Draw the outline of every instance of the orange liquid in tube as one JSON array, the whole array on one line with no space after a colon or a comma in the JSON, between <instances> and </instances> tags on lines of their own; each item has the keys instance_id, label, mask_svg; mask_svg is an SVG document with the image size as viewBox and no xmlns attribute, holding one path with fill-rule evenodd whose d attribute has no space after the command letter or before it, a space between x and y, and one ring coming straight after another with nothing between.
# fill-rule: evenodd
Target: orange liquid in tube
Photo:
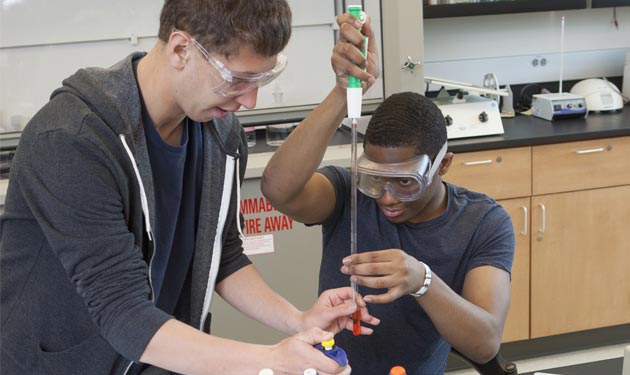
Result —
<instances>
[{"instance_id":1,"label":"orange liquid in tube","mask_svg":"<svg viewBox=\"0 0 630 375\"><path fill-rule=\"evenodd\" d=\"M354 336L359 336L361 333L361 323L360 325L361 319L361 314L360 310L357 309L352 315L353 321L353 332Z\"/></svg>"}]
</instances>

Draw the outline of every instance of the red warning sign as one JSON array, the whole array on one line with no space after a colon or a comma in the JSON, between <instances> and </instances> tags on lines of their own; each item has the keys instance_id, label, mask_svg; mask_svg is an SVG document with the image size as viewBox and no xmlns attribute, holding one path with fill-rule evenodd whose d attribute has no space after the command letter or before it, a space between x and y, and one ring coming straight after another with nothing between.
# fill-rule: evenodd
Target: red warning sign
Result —
<instances>
[{"instance_id":1,"label":"red warning sign","mask_svg":"<svg viewBox=\"0 0 630 375\"><path fill-rule=\"evenodd\" d=\"M262 197L255 197L241 200L241 212L245 219L243 231L248 235L258 234L282 231L293 230L293 219L283 214L278 213L266 198ZM273 215L269 215L273 212L278 214Z\"/></svg>"}]
</instances>

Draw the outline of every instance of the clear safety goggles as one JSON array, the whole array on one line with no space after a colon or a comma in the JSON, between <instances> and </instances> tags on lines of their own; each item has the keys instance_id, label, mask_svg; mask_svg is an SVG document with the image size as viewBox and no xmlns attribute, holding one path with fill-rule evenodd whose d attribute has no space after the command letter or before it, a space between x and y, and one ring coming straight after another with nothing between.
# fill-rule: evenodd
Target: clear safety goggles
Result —
<instances>
[{"instance_id":1,"label":"clear safety goggles","mask_svg":"<svg viewBox=\"0 0 630 375\"><path fill-rule=\"evenodd\" d=\"M212 66L216 72L215 76L219 82L212 90L217 94L223 96L238 96L252 90L266 85L279 76L286 67L288 60L286 56L282 54L277 54L277 62L275 67L267 72L255 73L249 73L235 72L225 67L223 63L213 56L198 42L194 38L190 38L199 51Z\"/></svg>"},{"instance_id":2,"label":"clear safety goggles","mask_svg":"<svg viewBox=\"0 0 630 375\"><path fill-rule=\"evenodd\" d=\"M417 199L424 193L431 182L447 150L447 144L446 141L432 163L428 155L424 154L404 162L396 163L378 163L371 160L363 153L359 158L357 162L357 187L359 191L368 196L376 199L381 197L386 191L394 198L399 201L412 201Z\"/></svg>"}]
</instances>

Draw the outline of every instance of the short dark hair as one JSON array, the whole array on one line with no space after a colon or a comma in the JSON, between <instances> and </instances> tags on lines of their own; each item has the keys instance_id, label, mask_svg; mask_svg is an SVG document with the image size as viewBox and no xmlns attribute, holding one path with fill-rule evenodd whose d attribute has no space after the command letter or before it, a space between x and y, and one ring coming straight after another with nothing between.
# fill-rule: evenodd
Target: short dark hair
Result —
<instances>
[{"instance_id":1,"label":"short dark hair","mask_svg":"<svg viewBox=\"0 0 630 375\"><path fill-rule=\"evenodd\" d=\"M208 51L227 56L237 53L239 47L245 44L251 46L255 52L263 56L272 56L277 54L285 48L291 35L291 10L286 0L165 0L160 17L160 25L158 38L166 43L174 28L187 32L202 44Z\"/></svg>"},{"instance_id":2,"label":"short dark hair","mask_svg":"<svg viewBox=\"0 0 630 375\"><path fill-rule=\"evenodd\" d=\"M369 122L364 139L364 145L369 144L388 147L416 146L417 154L428 154L432 159L436 156L447 138L446 126L443 114L433 101L420 94L412 92L395 93L387 98L374 112Z\"/></svg>"}]
</instances>

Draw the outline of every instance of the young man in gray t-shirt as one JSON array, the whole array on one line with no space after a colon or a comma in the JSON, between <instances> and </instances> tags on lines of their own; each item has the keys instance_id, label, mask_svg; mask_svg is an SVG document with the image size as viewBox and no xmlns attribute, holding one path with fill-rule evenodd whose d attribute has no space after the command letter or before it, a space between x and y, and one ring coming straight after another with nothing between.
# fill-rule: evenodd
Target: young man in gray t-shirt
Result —
<instances>
[{"instance_id":1,"label":"young man in gray t-shirt","mask_svg":"<svg viewBox=\"0 0 630 375\"><path fill-rule=\"evenodd\" d=\"M443 373L450 346L477 362L485 363L497 354L510 301L510 274L514 251L514 235L511 221L505 210L489 197L442 181L453 159L453 153L447 152L446 127L440 109L423 95L408 92L391 95L375 111L368 125L364 140L364 152L358 160L357 254L350 255L350 214L351 174L346 168L326 167L316 172L329 139L336 130L343 114L327 123L305 119L278 150L266 168L262 185L263 192L277 209L306 224L323 224L323 253L319 279L320 291L354 282L361 286L360 293L370 306L370 313L382 320L371 336L352 337L351 333L338 334L335 341L345 349L354 372L361 374L386 374L393 365L403 365L410 375ZM343 86L339 84L330 96L337 95L343 105Z\"/></svg>"}]
</instances>

